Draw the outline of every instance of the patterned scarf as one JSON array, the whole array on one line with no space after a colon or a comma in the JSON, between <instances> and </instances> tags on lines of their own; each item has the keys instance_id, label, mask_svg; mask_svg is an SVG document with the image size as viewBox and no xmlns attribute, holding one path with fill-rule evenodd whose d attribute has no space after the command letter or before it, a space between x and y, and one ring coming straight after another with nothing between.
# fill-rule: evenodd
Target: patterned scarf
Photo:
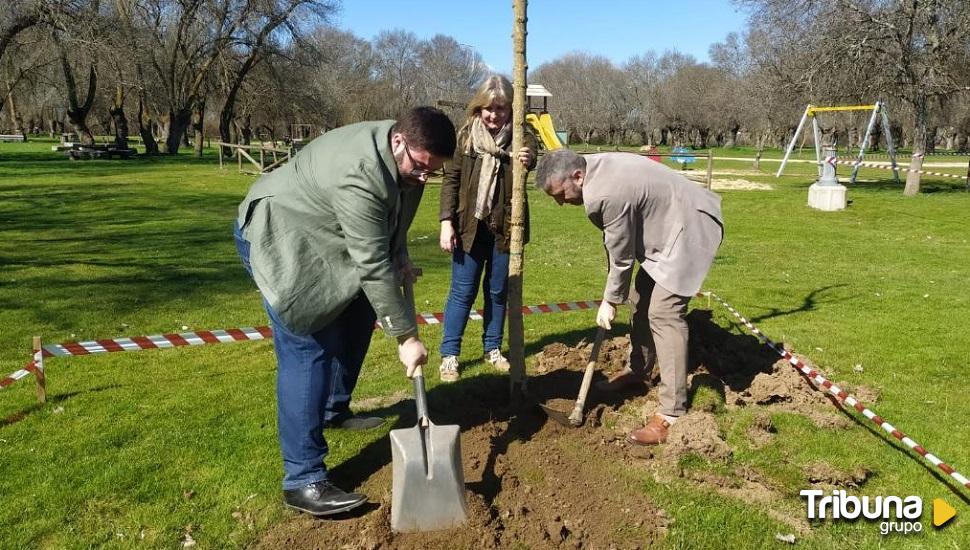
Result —
<instances>
[{"instance_id":1,"label":"patterned scarf","mask_svg":"<svg viewBox=\"0 0 970 550\"><path fill-rule=\"evenodd\" d=\"M482 163L479 177L475 210L475 217L480 220L485 220L489 214L497 192L496 182L502 159L510 156L504 149L511 142L511 125L508 123L493 137L486 128L480 117L476 117L472 124L470 134L470 141L472 149L482 158Z\"/></svg>"}]
</instances>

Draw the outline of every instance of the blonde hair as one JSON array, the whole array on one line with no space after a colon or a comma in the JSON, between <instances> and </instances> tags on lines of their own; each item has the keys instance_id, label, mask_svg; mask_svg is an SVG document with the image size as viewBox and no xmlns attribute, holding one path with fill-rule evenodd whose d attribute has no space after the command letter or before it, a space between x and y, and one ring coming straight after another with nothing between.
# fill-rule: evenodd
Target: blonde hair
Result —
<instances>
[{"instance_id":1,"label":"blonde hair","mask_svg":"<svg viewBox=\"0 0 970 550\"><path fill-rule=\"evenodd\" d=\"M505 77L501 75L492 75L481 84L468 104L466 111L466 119L459 132L459 148L467 148L471 125L475 118L479 117L482 109L490 105L497 99L511 108L513 96L513 90L511 82Z\"/></svg>"}]
</instances>

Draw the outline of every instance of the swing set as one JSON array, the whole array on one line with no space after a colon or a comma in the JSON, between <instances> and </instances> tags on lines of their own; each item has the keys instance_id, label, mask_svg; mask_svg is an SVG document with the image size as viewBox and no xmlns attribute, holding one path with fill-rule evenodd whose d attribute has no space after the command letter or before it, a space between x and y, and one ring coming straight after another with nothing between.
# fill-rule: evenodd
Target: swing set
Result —
<instances>
[{"instance_id":1,"label":"swing set","mask_svg":"<svg viewBox=\"0 0 970 550\"><path fill-rule=\"evenodd\" d=\"M877 119L881 119L881 124L896 183L899 183L899 176L895 150L890 130L887 106L878 100L875 104L869 105L843 106L818 106L808 105L788 146L785 156L777 173L776 178L781 175L807 120L811 118L813 129L819 176L822 176L822 132L817 120L817 113L826 112L853 111L871 111L871 116L864 136L859 146L859 150L851 176L851 183L855 183L860 166L863 160L865 151L876 124Z\"/></svg>"}]
</instances>

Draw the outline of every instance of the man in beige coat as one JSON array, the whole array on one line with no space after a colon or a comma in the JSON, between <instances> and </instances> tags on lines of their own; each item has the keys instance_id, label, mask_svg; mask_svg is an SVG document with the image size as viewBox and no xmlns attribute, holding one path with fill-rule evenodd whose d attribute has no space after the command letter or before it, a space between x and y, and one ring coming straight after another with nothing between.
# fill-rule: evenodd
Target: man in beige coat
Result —
<instances>
[{"instance_id":1,"label":"man in beige coat","mask_svg":"<svg viewBox=\"0 0 970 550\"><path fill-rule=\"evenodd\" d=\"M629 153L606 153L580 156L569 150L562 149L548 153L539 162L535 184L561 204L583 205L591 222L603 232L609 270L602 303L597 314L597 325L610 330L617 306L630 299L632 308L630 368L599 388L609 391L645 381L655 360L659 362L661 377L659 410L644 427L628 435L630 443L647 445L665 442L669 426L687 411L687 376L688 328L685 318L689 301L699 290L723 237L723 223L719 196L700 187L676 172L643 156ZM635 264L640 266L633 278Z\"/></svg>"}]
</instances>

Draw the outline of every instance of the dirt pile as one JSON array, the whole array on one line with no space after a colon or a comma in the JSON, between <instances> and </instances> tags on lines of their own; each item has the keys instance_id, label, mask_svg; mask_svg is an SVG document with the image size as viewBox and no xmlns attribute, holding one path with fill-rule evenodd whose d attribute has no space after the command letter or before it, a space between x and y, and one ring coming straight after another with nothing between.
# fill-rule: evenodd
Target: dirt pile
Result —
<instances>
[{"instance_id":1,"label":"dirt pile","mask_svg":"<svg viewBox=\"0 0 970 550\"><path fill-rule=\"evenodd\" d=\"M593 343L584 340L575 346L570 346L557 342L545 346L542 351L536 358L536 372L542 374L560 369L577 370L583 370L589 361ZM624 335L612 338L606 338L602 343L597 362L597 368L606 374L621 370L629 365L629 338Z\"/></svg>"},{"instance_id":2,"label":"dirt pile","mask_svg":"<svg viewBox=\"0 0 970 550\"><path fill-rule=\"evenodd\" d=\"M705 412L698 412L685 415L670 427L667 441L663 448L662 455L668 463L675 464L683 457L690 454L696 455L714 461L722 461L731 457L732 452L721 434L715 418L712 414Z\"/></svg>"},{"instance_id":3,"label":"dirt pile","mask_svg":"<svg viewBox=\"0 0 970 550\"><path fill-rule=\"evenodd\" d=\"M391 460L388 439L382 437L333 470L332 477L345 486L367 494L372 504L346 517L321 522L297 513L265 534L254 548L324 549L529 548L641 548L662 541L671 520L630 477L630 468L645 469L660 481L677 479L732 498L763 505L765 514L790 526L798 534L809 530L801 509L788 510L785 492L756 470L736 464L723 432L738 433L754 448L770 444L776 436L771 414L783 411L807 416L820 426L837 428L851 424L822 394L811 389L801 375L752 337L738 336L711 323L709 313L697 309L688 316L691 333L689 392L691 411L671 427L666 445L652 448L631 446L624 440L629 431L640 426L658 407L656 383L610 394L591 389L583 427L568 429L548 420L536 404L544 403L567 414L571 411L592 346L591 339L572 344L550 343L538 354L528 383L532 405L512 407L507 401L508 383L504 376L480 376L436 387L428 394L432 417L438 424L461 424L461 441L469 516L466 526L444 532L397 534L390 531ZM815 486L859 487L872 474L862 467L843 472L820 462L805 470L805 480ZM595 381L599 381L628 366L629 338L617 337L603 341ZM414 426L413 401L397 394L391 399L372 402L377 414L400 417L395 427ZM754 411L738 432L718 423L728 417L717 414L739 407ZM709 468L685 466L685 459L694 456L713 465Z\"/></svg>"},{"instance_id":4,"label":"dirt pile","mask_svg":"<svg viewBox=\"0 0 970 550\"><path fill-rule=\"evenodd\" d=\"M596 430L572 430L550 422L537 406L511 410L505 403L492 409L489 401L477 401L478 396L507 396L508 388L506 377L481 377L468 381L464 391L430 396L432 418L441 423L456 421L463 426L461 440L469 521L462 528L439 532L398 534L390 531L391 465L386 443L361 452L364 457L353 466L364 471L334 472L333 478L362 480L356 490L368 495L372 505L347 517L324 521L296 514L266 534L253 548L298 550L312 548L354 550L370 549L507 548L518 545L531 548L638 548L654 544L663 538L669 519L643 492L618 477L613 469L623 465L603 460L614 446L613 440L600 437ZM575 392L579 380L577 371L557 388L557 375L542 385L543 392ZM405 413L414 403L406 401L394 406ZM414 425L413 415L402 418L401 426ZM463 407L452 407L451 398L463 401ZM534 378L529 382L538 386L542 379ZM573 402L563 398L565 404L571 409Z\"/></svg>"}]
</instances>

